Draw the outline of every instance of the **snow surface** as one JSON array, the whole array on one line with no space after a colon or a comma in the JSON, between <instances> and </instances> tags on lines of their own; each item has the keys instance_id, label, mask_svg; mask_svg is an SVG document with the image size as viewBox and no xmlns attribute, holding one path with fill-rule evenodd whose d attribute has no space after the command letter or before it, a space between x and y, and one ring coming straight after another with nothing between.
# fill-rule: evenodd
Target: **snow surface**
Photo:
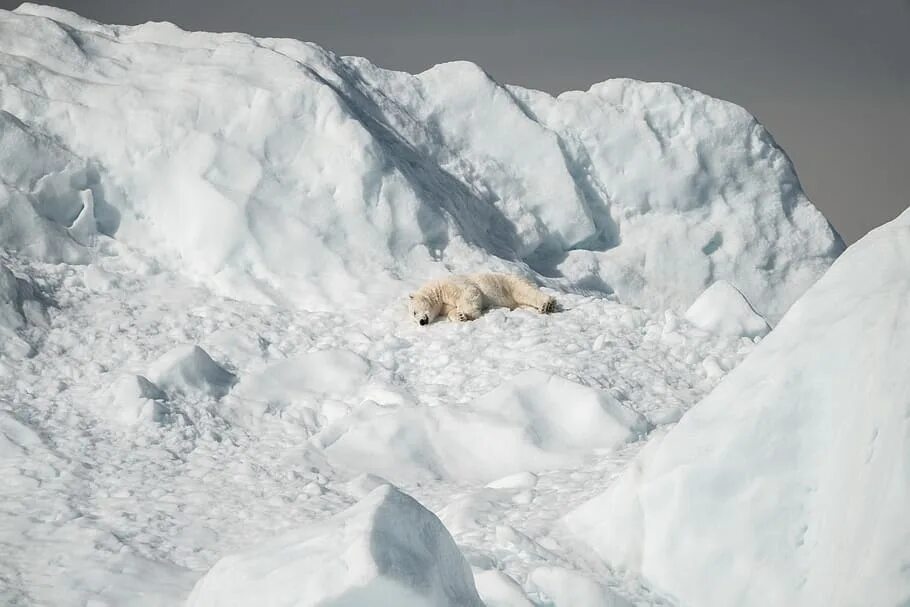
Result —
<instances>
[{"instance_id":1,"label":"snow surface","mask_svg":"<svg viewBox=\"0 0 910 607\"><path fill-rule=\"evenodd\" d=\"M417 480L424 476L480 482L492 481L515 473L572 466L585 453L597 448L614 449L643 436L649 427L645 418L633 410L623 406L609 393L537 371L526 371L470 404L454 409L442 407L409 407L392 409L367 401L353 414L329 426L314 438L333 461L366 470L394 481Z\"/></svg>"},{"instance_id":2,"label":"snow surface","mask_svg":"<svg viewBox=\"0 0 910 607\"><path fill-rule=\"evenodd\" d=\"M690 411L662 441L653 443L610 489L568 516L569 526L614 566L633 570L684 605L906 605L910 599L910 526L906 517L910 496L910 381L905 350L910 337L910 209L852 246L808 293L796 303L766 340L705 399Z\"/></svg>"},{"instance_id":3,"label":"snow surface","mask_svg":"<svg viewBox=\"0 0 910 607\"><path fill-rule=\"evenodd\" d=\"M500 84L470 62L445 63L417 75L381 70L363 59L337 56L312 44L231 34L188 33L163 22L131 27L100 25L59 9L28 4L0 15L0 148L2 240L8 246L47 261L85 262L99 235L114 235L165 267L201 281L228 297L314 309L363 308L384 304L431 275L482 268L538 272L560 288L615 293L624 304L683 310L716 279L730 280L767 318L776 319L825 270L843 247L839 238L803 194L791 164L765 129L743 109L679 86L616 79L558 97Z\"/></svg>"},{"instance_id":4,"label":"snow surface","mask_svg":"<svg viewBox=\"0 0 910 607\"><path fill-rule=\"evenodd\" d=\"M711 285L686 311L685 318L694 325L708 331L747 337L764 337L771 329L766 320L757 314L743 294L727 281L720 280Z\"/></svg>"},{"instance_id":5,"label":"snow surface","mask_svg":"<svg viewBox=\"0 0 910 607\"><path fill-rule=\"evenodd\" d=\"M97 24L61 10L28 4L0 16L0 603L15 605L171 605L204 600L270 586L259 565L361 604L353 576L335 586L325 579L346 544L361 556L349 573L365 574L384 589L438 605L474 585L489 607L672 605L637 574L611 569L559 520L616 483L635 487L629 462L658 450L662 436L756 348L753 338L697 326L681 315L710 285L724 280L773 323L832 262L843 245L804 196L789 161L764 129L742 109L675 85L613 80L557 97L497 83L472 63L445 64L416 75L393 72L301 42L182 31L168 23L126 27ZM494 309L477 321L420 327L406 319L404 294L428 277L482 270L511 270L534 278L561 303L556 315ZM362 542L371 536L421 556L423 577L385 575ZM744 322L743 307L713 302L710 318ZM406 517L426 525L432 539L399 526Z\"/></svg>"},{"instance_id":6,"label":"snow surface","mask_svg":"<svg viewBox=\"0 0 910 607\"><path fill-rule=\"evenodd\" d=\"M376 489L351 508L322 522L284 534L281 538L244 553L223 558L197 583L187 602L187 607L215 607L221 605L315 606L332 607L356 606L447 607L482 607L469 566L439 519L411 498L388 485Z\"/></svg>"}]
</instances>

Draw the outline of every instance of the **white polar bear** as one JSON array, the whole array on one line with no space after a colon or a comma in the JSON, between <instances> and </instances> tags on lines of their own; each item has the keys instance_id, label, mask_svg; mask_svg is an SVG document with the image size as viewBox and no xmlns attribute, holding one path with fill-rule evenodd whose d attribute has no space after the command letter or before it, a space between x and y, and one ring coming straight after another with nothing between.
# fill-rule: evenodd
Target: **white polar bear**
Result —
<instances>
[{"instance_id":1,"label":"white polar bear","mask_svg":"<svg viewBox=\"0 0 910 607\"><path fill-rule=\"evenodd\" d=\"M532 308L543 314L554 311L556 303L554 298L544 293L526 279L514 275L491 273L451 276L428 283L409 296L409 311L412 318L420 325L427 325L439 316L446 316L450 321L459 322L477 319L485 309L496 307L505 307L512 309L519 307Z\"/></svg>"}]
</instances>

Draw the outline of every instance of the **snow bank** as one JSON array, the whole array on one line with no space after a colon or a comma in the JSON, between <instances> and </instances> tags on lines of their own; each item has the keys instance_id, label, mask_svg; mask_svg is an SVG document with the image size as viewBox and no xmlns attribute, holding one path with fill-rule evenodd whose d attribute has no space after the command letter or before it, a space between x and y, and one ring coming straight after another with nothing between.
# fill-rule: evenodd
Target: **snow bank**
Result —
<instances>
[{"instance_id":1,"label":"snow bank","mask_svg":"<svg viewBox=\"0 0 910 607\"><path fill-rule=\"evenodd\" d=\"M205 350L196 345L182 345L174 348L157 359L149 368L148 377L155 386L169 395L197 395L220 398L228 393L237 380L235 376L213 360Z\"/></svg>"},{"instance_id":2,"label":"snow bank","mask_svg":"<svg viewBox=\"0 0 910 607\"><path fill-rule=\"evenodd\" d=\"M197 583L187 603L188 607L201 607L221 605L319 606L324 607L397 605L403 607L482 607L467 563L442 523L431 513L410 497L387 485L375 490L351 508L323 522L292 532L248 552L223 558Z\"/></svg>"},{"instance_id":3,"label":"snow bank","mask_svg":"<svg viewBox=\"0 0 910 607\"><path fill-rule=\"evenodd\" d=\"M787 158L760 124L741 108L676 85L613 80L554 98L536 91L501 85L472 63L447 63L415 75L379 69L363 59L337 56L312 44L231 34L190 33L163 22L131 27L101 25L55 8L25 4L14 12L0 12L0 112L2 183L0 197L0 243L43 259L84 262L94 244L111 235L231 297L321 308L360 307L401 295L406 285L448 271L495 269L534 270L564 287L614 292L626 303L684 309L712 282L728 279L763 313L774 320L829 266L843 245L803 193Z\"/></svg>"},{"instance_id":4,"label":"snow bank","mask_svg":"<svg viewBox=\"0 0 910 607\"><path fill-rule=\"evenodd\" d=\"M647 430L647 422L638 414L620 404L607 393L538 371L527 371L470 404L462 407L434 407L386 408L367 402L351 415L328 427L316 437L332 462L397 481L413 480L428 476L482 482L492 481L514 473L567 466L578 460L577 456L596 448L613 449L642 435Z\"/></svg>"},{"instance_id":5,"label":"snow bank","mask_svg":"<svg viewBox=\"0 0 910 607\"><path fill-rule=\"evenodd\" d=\"M694 325L707 331L725 335L742 336L752 338L765 336L771 329L766 320L756 313L749 302L738 289L726 281L720 280L713 284L701 294L685 313L685 318Z\"/></svg>"},{"instance_id":6,"label":"snow bank","mask_svg":"<svg viewBox=\"0 0 910 607\"><path fill-rule=\"evenodd\" d=\"M653 444L610 490L568 516L568 525L612 565L636 571L682 604L703 606L750 605L903 605L910 601L910 529L905 512L910 499L910 373L906 373L910 333L910 210L853 245L794 307L757 349L658 443Z\"/></svg>"},{"instance_id":7,"label":"snow bank","mask_svg":"<svg viewBox=\"0 0 910 607\"><path fill-rule=\"evenodd\" d=\"M130 425L142 422L161 422L166 420L169 409L166 402L167 396L161 389L146 378L138 375L123 375L113 382L106 395L99 400L99 404L104 408L103 415L125 424Z\"/></svg>"}]
</instances>

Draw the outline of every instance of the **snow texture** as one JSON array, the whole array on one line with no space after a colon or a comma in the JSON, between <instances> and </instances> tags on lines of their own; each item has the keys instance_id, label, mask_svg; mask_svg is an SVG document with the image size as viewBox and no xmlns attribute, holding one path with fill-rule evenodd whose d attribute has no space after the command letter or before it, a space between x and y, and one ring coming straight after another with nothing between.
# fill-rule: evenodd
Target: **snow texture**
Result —
<instances>
[{"instance_id":1,"label":"snow texture","mask_svg":"<svg viewBox=\"0 0 910 607\"><path fill-rule=\"evenodd\" d=\"M798 301L763 343L659 443L653 443L613 487L569 516L568 524L614 566L638 572L683 605L905 605L910 599L910 527L905 516L910 497L910 381L903 350L910 341L910 209L852 246L805 296Z\"/></svg>"},{"instance_id":2,"label":"snow texture","mask_svg":"<svg viewBox=\"0 0 910 607\"><path fill-rule=\"evenodd\" d=\"M111 235L230 297L323 309L372 307L429 278L446 272L506 269L538 274L563 288L614 293L627 304L683 310L712 282L728 279L766 316L774 321L824 271L843 247L840 239L804 195L790 163L765 129L742 108L676 85L615 79L557 97L497 83L473 63L445 63L417 75L381 70L362 58L340 57L309 43L232 34L189 33L162 22L130 27L100 25L59 9L26 4L0 15L0 161L0 235L6 246L48 261L86 262L100 235Z\"/></svg>"},{"instance_id":3,"label":"snow texture","mask_svg":"<svg viewBox=\"0 0 910 607\"><path fill-rule=\"evenodd\" d=\"M439 519L411 498L388 485L376 489L351 508L321 523L286 533L281 537L244 553L223 558L196 585L187 603L187 607L212 607L228 605L245 605L341 607L345 606L460 607L482 607L469 566Z\"/></svg>"},{"instance_id":4,"label":"snow texture","mask_svg":"<svg viewBox=\"0 0 910 607\"><path fill-rule=\"evenodd\" d=\"M608 393L538 371L526 371L470 404L457 409L410 407L384 411L380 405L362 405L356 413L327 428L316 438L333 461L362 469L393 480L415 480L423 476L480 482L487 482L518 472L570 466L584 453L597 448L613 450L644 435L649 425L643 416L619 403Z\"/></svg>"},{"instance_id":5,"label":"snow texture","mask_svg":"<svg viewBox=\"0 0 910 607\"><path fill-rule=\"evenodd\" d=\"M727 281L720 280L711 285L686 311L685 318L694 325L705 330L719 333L753 338L765 336L771 329L766 320L757 314L743 294Z\"/></svg>"},{"instance_id":6,"label":"snow texture","mask_svg":"<svg viewBox=\"0 0 910 607\"><path fill-rule=\"evenodd\" d=\"M390 71L301 42L183 31L172 25L104 26L59 9L27 4L0 15L0 598L6 605L133 605L141 607L195 604L369 604L362 593L388 593L387 605L487 604L491 607L668 606L702 592L726 598L830 596L833 591L881 605L900 595L907 537L897 513L906 500L906 415L893 396L908 393L899 353L905 337L906 260L894 225L873 238L884 265L853 253L759 347L763 353L690 416L686 413L755 350L762 317L774 323L840 254L842 242L802 192L792 166L765 129L743 109L673 84L612 80L557 97L498 83L470 62L443 64L416 75ZM528 276L561 302L554 315L495 309L473 322L418 326L407 318L404 295L432 277L503 270ZM737 476L708 484L690 513L658 473L677 459L733 467ZM594 551L558 521L607 490L612 517L598 500L577 516ZM745 569L764 585L741 595ZM753 523L781 531L763 538L748 535ZM857 255L866 259L865 274L846 276ZM708 583L698 577L738 568Z\"/></svg>"}]
</instances>

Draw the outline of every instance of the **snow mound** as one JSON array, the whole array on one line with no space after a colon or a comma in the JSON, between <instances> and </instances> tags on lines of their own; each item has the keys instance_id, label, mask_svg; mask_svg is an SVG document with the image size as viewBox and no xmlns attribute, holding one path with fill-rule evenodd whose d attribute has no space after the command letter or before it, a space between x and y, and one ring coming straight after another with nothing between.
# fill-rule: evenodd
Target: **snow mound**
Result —
<instances>
[{"instance_id":1,"label":"snow mound","mask_svg":"<svg viewBox=\"0 0 910 607\"><path fill-rule=\"evenodd\" d=\"M166 420L169 410L166 402L167 396L161 389L146 378L138 375L124 375L119 378L111 385L106 398L99 401L107 407L105 414L111 418L128 425L144 422L162 422Z\"/></svg>"},{"instance_id":2,"label":"snow mound","mask_svg":"<svg viewBox=\"0 0 910 607\"><path fill-rule=\"evenodd\" d=\"M740 336L752 338L765 336L771 329L766 320L757 313L742 293L727 281L719 280L704 291L685 313L685 318L694 325L706 331L725 335Z\"/></svg>"},{"instance_id":3,"label":"snow mound","mask_svg":"<svg viewBox=\"0 0 910 607\"><path fill-rule=\"evenodd\" d=\"M328 427L314 438L325 448L329 461L396 481L420 479L427 476L471 481L488 482L516 473L571 465L579 455L594 449L614 449L642 435L647 429L647 423L642 416L620 404L607 393L539 371L526 371L470 404L462 407L418 407L385 409L378 405L366 403L349 416Z\"/></svg>"},{"instance_id":4,"label":"snow mound","mask_svg":"<svg viewBox=\"0 0 910 607\"><path fill-rule=\"evenodd\" d=\"M775 330L710 395L692 409L660 443L653 443L611 489L568 516L568 525L612 565L640 573L651 583L685 605L902 605L910 601L910 527L905 516L910 497L910 380L906 367L910 333L910 210L853 245L786 315Z\"/></svg>"},{"instance_id":5,"label":"snow mound","mask_svg":"<svg viewBox=\"0 0 910 607\"><path fill-rule=\"evenodd\" d=\"M467 563L449 534L438 518L413 499L389 485L375 490L351 508L323 522L292 532L248 552L223 558L197 583L187 603L189 607L225 605L316 606L324 607L397 605L403 607L482 607Z\"/></svg>"},{"instance_id":6,"label":"snow mound","mask_svg":"<svg viewBox=\"0 0 910 607\"><path fill-rule=\"evenodd\" d=\"M196 395L220 398L226 395L237 380L236 376L228 371L213 360L205 350L196 345L183 345L174 348L160 357L149 367L148 377L152 384L169 395ZM145 385L143 378L139 378L139 385Z\"/></svg>"},{"instance_id":7,"label":"snow mound","mask_svg":"<svg viewBox=\"0 0 910 607\"><path fill-rule=\"evenodd\" d=\"M0 107L1 160L10 160L0 193L0 243L48 260L86 261L93 247L110 235L232 298L294 304L311 309L363 308L394 297L422 279L454 271L505 269L542 275L563 288L616 293L627 304L685 309L713 281L730 280L767 318L776 319L826 269L843 248L840 239L804 195L790 163L765 129L743 109L677 85L616 79L558 97L497 83L475 64L445 63L417 75L381 70L362 58L340 57L309 43L187 31L158 22L132 27L101 25L56 8L25 4L13 12L0 12L0 76L5 85Z\"/></svg>"}]
</instances>

